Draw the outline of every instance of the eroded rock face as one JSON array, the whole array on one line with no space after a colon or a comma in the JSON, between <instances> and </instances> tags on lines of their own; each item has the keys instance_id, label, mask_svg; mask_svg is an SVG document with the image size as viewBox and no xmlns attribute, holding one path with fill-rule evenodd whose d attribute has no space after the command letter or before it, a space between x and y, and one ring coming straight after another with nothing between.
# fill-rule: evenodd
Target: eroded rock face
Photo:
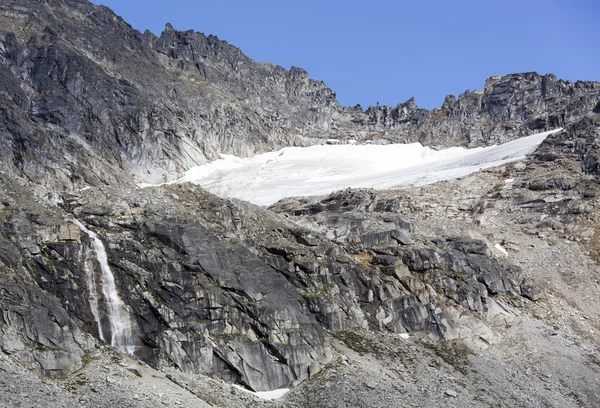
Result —
<instances>
[{"instance_id":1,"label":"eroded rock face","mask_svg":"<svg viewBox=\"0 0 600 408\"><path fill-rule=\"evenodd\" d=\"M214 37L192 32L177 32L169 26L160 37L136 31L106 8L83 1L62 0L38 2L7 1L0 5L0 62L2 161L10 170L49 187L60 189L135 181L159 182L224 153L246 156L291 145L309 143L304 138L313 133L317 136L328 130L333 112L338 108L334 93L321 82L310 80L304 70L297 68L287 70L275 65L255 62L243 55L240 50Z\"/></svg>"},{"instance_id":2,"label":"eroded rock face","mask_svg":"<svg viewBox=\"0 0 600 408\"><path fill-rule=\"evenodd\" d=\"M444 297L453 300L457 306L482 314L486 313L489 294L520 295L520 268L503 265L493 258L489 249L483 241L453 236L437 237L418 237L418 227L407 221L399 214L406 203L401 196L391 198L382 196L371 190L345 190L331 195L321 200L307 199L298 201L284 200L270 208L293 215L295 222L319 232L340 243L350 257L369 268L369 280L358 271L356 282L362 282L367 287L355 289L361 300L379 305L376 314L376 323L369 322L369 327L397 332L416 330L425 330L442 339L453 338L452 330L454 323L442 305ZM343 288L342 292L347 292L349 288Z\"/></svg>"},{"instance_id":3,"label":"eroded rock face","mask_svg":"<svg viewBox=\"0 0 600 408\"><path fill-rule=\"evenodd\" d=\"M316 372L332 359L331 336L340 331L360 329L401 333L420 330L439 340L464 336L464 319L468 315L471 332L494 343L493 329L485 318L497 295L520 296L520 270L495 260L483 242L454 237L429 239L418 235L418 227L397 214L402 200L380 199L374 191L348 190L307 205L290 200L284 205L290 217L242 202L222 200L191 184L126 191L120 188L90 189L62 197L62 209L34 198L25 188L12 185L4 198L6 215L1 224L6 238L2 260L5 275L21 277L4 281L3 323L0 327L0 347L45 372L65 373L78 368L89 344L81 335L99 337L97 321L106 322L94 315L86 268L93 254L87 234L75 234L72 219L77 218L95 232L103 242L120 297L127 305L137 348L134 354L155 367L174 367L187 372L209 374L259 390L274 389L299 382ZM15 297L29 299L28 307L13 305ZM102 298L96 314L104 315ZM42 319L47 312L56 318Z\"/></svg>"},{"instance_id":4,"label":"eroded rock face","mask_svg":"<svg viewBox=\"0 0 600 408\"><path fill-rule=\"evenodd\" d=\"M0 350L18 359L28 368L40 374L52 376L62 376L81 368L83 356L95 345L90 336L84 334L72 305L81 302L79 296L85 295L78 287L73 275L66 264L64 256L78 247L77 235L64 235L74 227L55 218L58 212L38 203L23 187L1 175L2 192L0 231Z\"/></svg>"}]
</instances>

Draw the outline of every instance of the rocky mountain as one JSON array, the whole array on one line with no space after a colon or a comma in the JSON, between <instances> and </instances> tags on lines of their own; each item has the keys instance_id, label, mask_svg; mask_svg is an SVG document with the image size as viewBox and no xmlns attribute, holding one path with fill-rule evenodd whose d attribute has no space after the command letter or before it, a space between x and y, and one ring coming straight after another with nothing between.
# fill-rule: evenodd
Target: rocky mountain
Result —
<instances>
[{"instance_id":1,"label":"rocky mountain","mask_svg":"<svg viewBox=\"0 0 600 408\"><path fill-rule=\"evenodd\" d=\"M106 8L93 5L87 1L19 1L2 1L0 8L2 44L2 82L3 163L13 163L16 172L32 180L42 179L60 189L133 181L155 182L170 178L189 167L217 157L220 152L244 156L288 145L312 143L306 138L321 135L330 127L331 116L338 108L334 93L321 82L309 80L307 72L296 68L287 70L275 65L254 62L242 54L240 50L214 37L192 32L177 32L169 26L159 38L148 32L140 34ZM19 151L29 150L30 157L21 157Z\"/></svg>"},{"instance_id":2,"label":"rocky mountain","mask_svg":"<svg viewBox=\"0 0 600 408\"><path fill-rule=\"evenodd\" d=\"M238 49L215 37L189 31L180 33L168 25L159 38L149 32L139 33L105 7L93 5L86 0L48 0L44 1L6 0L0 4L0 63L2 85L1 120L3 162L19 175L57 189L69 189L123 182L156 182L172 179L190 167L218 157L219 152L246 156L287 146L312 144L323 138L374 140L378 142L419 141L425 144L442 146L459 145L476 146L504 142L535 131L561 126L583 116L597 104L600 85L596 82L570 82L532 73L489 78L483 91L466 92L458 97L448 96L441 107L430 111L418 108L412 99L396 107L344 108L337 103L334 92L299 68L285 69L279 66L252 61Z\"/></svg>"},{"instance_id":3,"label":"rocky mountain","mask_svg":"<svg viewBox=\"0 0 600 408\"><path fill-rule=\"evenodd\" d=\"M598 165L600 82L566 82L532 73L489 78L483 90L447 97L442 107L427 112L411 100L396 107L341 108L331 90L301 69L255 62L221 39L194 32L179 32L168 25L160 37L135 31L109 9L81 0L4 0L0 2L0 351L0 403L9 406L227 406L493 406L595 406L600 399L600 366L597 359L600 318L594 307L598 300ZM375 143L417 141L436 146L495 144L561 125L566 129L551 135L528 160L451 181L404 191L344 190L325 197L288 198L267 209L236 200L223 200L190 183L136 189L136 183L170 180L188 168L227 153L246 156L286 146L314 144L328 138L370 140ZM228 384L233 383L255 392L295 386L285 399L272 403L258 401Z\"/></svg>"},{"instance_id":4,"label":"rocky mountain","mask_svg":"<svg viewBox=\"0 0 600 408\"><path fill-rule=\"evenodd\" d=\"M596 82L584 81L571 82L558 79L552 74L542 76L534 72L490 77L485 84L484 91L466 91L457 98L453 95L447 95L442 106L431 111L418 108L412 99L394 108L386 107L371 107L365 112L366 118L362 121L371 132L380 132L379 137L390 142L411 142L418 141L425 145L462 146L475 147L507 142L523 136L564 126L585 116L595 105L598 100L600 84Z\"/></svg>"}]
</instances>

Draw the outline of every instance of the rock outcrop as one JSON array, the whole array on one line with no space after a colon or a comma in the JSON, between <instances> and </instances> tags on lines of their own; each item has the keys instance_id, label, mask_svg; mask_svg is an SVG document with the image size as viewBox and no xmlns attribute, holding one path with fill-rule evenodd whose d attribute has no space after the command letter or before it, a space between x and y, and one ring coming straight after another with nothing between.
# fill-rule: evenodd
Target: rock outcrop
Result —
<instances>
[{"instance_id":1,"label":"rock outcrop","mask_svg":"<svg viewBox=\"0 0 600 408\"><path fill-rule=\"evenodd\" d=\"M600 99L600 86L599 82L583 81L571 82L557 79L553 74L543 75L532 72L528 73L490 77L485 84L484 91L466 91L457 98L453 95L446 96L442 106L431 111L418 108L412 99L394 108L385 106L371 107L365 112L365 117L360 122L367 134L384 142L420 142L424 145L443 146L464 146L473 147L504 143L527 135L561 127L585 116Z\"/></svg>"},{"instance_id":2,"label":"rock outcrop","mask_svg":"<svg viewBox=\"0 0 600 408\"><path fill-rule=\"evenodd\" d=\"M585 173L597 176L600 175L600 116L593 112L582 119L569 125L562 131L549 136L538 148L534 153L532 159L538 162L550 162L572 158L581 162L581 168Z\"/></svg>"},{"instance_id":3,"label":"rock outcrop","mask_svg":"<svg viewBox=\"0 0 600 408\"><path fill-rule=\"evenodd\" d=\"M87 235L78 233L74 218L88 225L102 239L120 296L126 304L136 345L135 356L156 367L174 367L183 371L214 375L259 391L294 384L317 372L332 359L331 336L346 330L361 329L402 333L418 330L444 341L465 335L460 316L479 316L470 327L481 348L495 342L493 328L484 317L500 296L521 296L521 270L494 259L484 242L456 237L426 238L419 236L417 227L396 214L401 202L380 200L371 191L344 191L309 206L287 204L288 217L242 202L222 200L191 184L127 191L120 188L91 189L63 196L60 208L34 198L27 190L3 178L6 187L3 223L3 275L16 278L5 280L0 347L33 365L39 363L38 370L65 374L79 367L90 343L89 336L99 337L98 321L107 324L101 315L107 313L102 299L93 307L88 266L96 261ZM17 303L17 298L29 299L30 307ZM37 315L55 316L49 320Z\"/></svg>"}]
</instances>

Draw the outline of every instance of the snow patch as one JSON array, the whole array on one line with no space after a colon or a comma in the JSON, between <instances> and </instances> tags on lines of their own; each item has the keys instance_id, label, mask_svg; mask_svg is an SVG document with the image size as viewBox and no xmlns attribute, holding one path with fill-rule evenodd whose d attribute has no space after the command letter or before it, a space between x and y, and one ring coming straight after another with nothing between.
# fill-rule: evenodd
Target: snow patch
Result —
<instances>
[{"instance_id":1,"label":"snow patch","mask_svg":"<svg viewBox=\"0 0 600 408\"><path fill-rule=\"evenodd\" d=\"M505 255L508 255L507 251L503 246L498 243L499 244L495 244L495 248L501 252Z\"/></svg>"},{"instance_id":2,"label":"snow patch","mask_svg":"<svg viewBox=\"0 0 600 408\"><path fill-rule=\"evenodd\" d=\"M273 400L281 398L288 392L291 390L286 388L282 389L272 390L273 391L254 392L250 391L238 385L233 384L233 387L243 391L251 394L259 398L265 400Z\"/></svg>"},{"instance_id":3,"label":"snow patch","mask_svg":"<svg viewBox=\"0 0 600 408\"><path fill-rule=\"evenodd\" d=\"M223 159L192 168L174 183L192 182L223 198L236 198L260 205L270 205L285 197L323 195L349 187L359 188L391 189L422 185L465 176L476 171L521 159L531 152L550 134L560 129L518 139L499 146L469 149L458 147L437 151L418 143L383 145L320 145L303 148L292 147L247 158L240 158L230 155L222 155Z\"/></svg>"}]
</instances>

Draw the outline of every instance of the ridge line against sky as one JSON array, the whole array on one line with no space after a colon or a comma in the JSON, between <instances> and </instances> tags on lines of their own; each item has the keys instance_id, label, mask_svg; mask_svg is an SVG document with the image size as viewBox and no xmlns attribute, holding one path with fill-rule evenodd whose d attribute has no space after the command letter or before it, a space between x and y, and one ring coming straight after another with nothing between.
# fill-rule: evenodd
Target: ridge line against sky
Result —
<instances>
[{"instance_id":1,"label":"ridge line against sky","mask_svg":"<svg viewBox=\"0 0 600 408\"><path fill-rule=\"evenodd\" d=\"M414 96L418 106L430 109L441 105L447 93L457 95L467 90L483 89L485 81L489 76L534 71L542 74L553 73L559 78L569 80L600 80L600 54L594 40L600 37L600 4L595 0L506 0L502 3L471 0L452 2L435 0L415 2L383 0L374 3L351 0L284 2L274 0L201 2L196 0L92 0L94 4L106 5L139 31L149 30L159 36L168 22L181 32L189 29L215 35L233 45L254 60L277 64L286 67L297 66L307 70L313 79L322 80L337 93L338 101L345 106L360 104L364 108L377 103L394 106Z\"/></svg>"}]
</instances>

